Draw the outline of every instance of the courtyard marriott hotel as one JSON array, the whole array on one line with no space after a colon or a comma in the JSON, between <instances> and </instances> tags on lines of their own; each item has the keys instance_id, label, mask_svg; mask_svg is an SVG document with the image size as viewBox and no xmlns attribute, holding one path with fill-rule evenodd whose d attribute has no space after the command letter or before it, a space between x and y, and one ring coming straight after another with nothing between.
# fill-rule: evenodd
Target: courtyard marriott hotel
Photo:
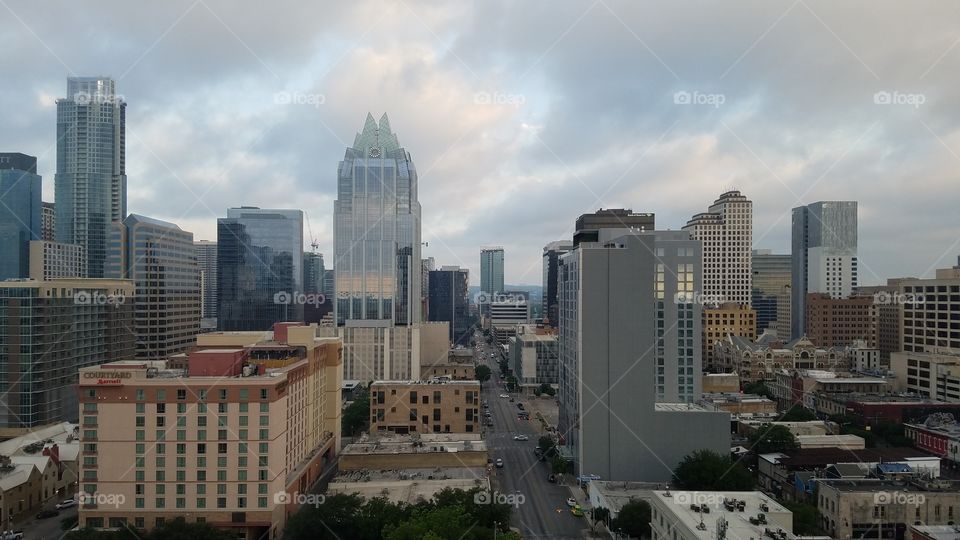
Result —
<instances>
[{"instance_id":1,"label":"courtyard marriott hotel","mask_svg":"<svg viewBox=\"0 0 960 540\"><path fill-rule=\"evenodd\" d=\"M134 527L147 530L179 517L231 530L241 539L279 539L287 517L297 510L298 493L307 493L328 464L332 463L339 447L342 350L340 339L316 337L316 327L280 323L273 332L225 332L200 335L196 349L166 362L115 362L81 369L79 378L81 451L80 480L81 493L80 526L102 528Z\"/></svg>"}]
</instances>

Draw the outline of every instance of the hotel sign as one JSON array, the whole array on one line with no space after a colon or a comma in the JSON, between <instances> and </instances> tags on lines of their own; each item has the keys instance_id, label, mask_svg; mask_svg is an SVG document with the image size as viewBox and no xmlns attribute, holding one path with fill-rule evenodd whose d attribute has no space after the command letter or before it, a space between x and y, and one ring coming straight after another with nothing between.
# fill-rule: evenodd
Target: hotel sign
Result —
<instances>
[{"instance_id":1,"label":"hotel sign","mask_svg":"<svg viewBox=\"0 0 960 540\"><path fill-rule=\"evenodd\" d=\"M91 383L98 385L122 385L124 379L128 379L132 377L131 371L93 371L91 372L84 372L83 377L86 383ZM97 381L94 383L93 380Z\"/></svg>"}]
</instances>

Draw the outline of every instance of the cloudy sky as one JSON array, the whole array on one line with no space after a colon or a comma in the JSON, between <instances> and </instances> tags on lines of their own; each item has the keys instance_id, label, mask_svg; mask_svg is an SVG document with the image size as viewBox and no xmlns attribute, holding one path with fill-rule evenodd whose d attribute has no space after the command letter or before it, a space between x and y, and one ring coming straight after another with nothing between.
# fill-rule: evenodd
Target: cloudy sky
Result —
<instances>
[{"instance_id":1,"label":"cloudy sky","mask_svg":"<svg viewBox=\"0 0 960 540\"><path fill-rule=\"evenodd\" d=\"M55 99L64 96L67 75L114 76L127 103L128 210L179 223L199 239L216 239L216 220L232 205L303 208L322 252L330 253L337 164L368 112L385 113L419 169L425 256L468 267L476 284L480 245L505 246L508 283L539 284L542 245L571 235L576 216L603 207L655 212L658 228L678 228L727 189L739 189L755 202L755 247L789 252L790 208L823 199L859 200L861 281L868 284L903 275L930 275L934 268L954 265L960 249L960 4L947 1L613 1L442 1L418 0L328 2L179 0L161 2L0 0L1 150L38 155L46 200L53 200L55 160Z\"/></svg>"}]
</instances>

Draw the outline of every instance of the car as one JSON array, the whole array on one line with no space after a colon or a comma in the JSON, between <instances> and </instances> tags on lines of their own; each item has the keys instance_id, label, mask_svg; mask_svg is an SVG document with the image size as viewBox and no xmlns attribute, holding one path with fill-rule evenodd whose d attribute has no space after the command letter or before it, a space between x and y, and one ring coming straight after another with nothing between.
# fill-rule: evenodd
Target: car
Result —
<instances>
[{"instance_id":1,"label":"car","mask_svg":"<svg viewBox=\"0 0 960 540\"><path fill-rule=\"evenodd\" d=\"M578 504L570 509L571 513L575 516L579 517L583 517L584 513L582 509Z\"/></svg>"},{"instance_id":2,"label":"car","mask_svg":"<svg viewBox=\"0 0 960 540\"><path fill-rule=\"evenodd\" d=\"M528 441L529 437L527 435L523 434L519 434L514 436L514 440L519 441Z\"/></svg>"},{"instance_id":3,"label":"car","mask_svg":"<svg viewBox=\"0 0 960 540\"><path fill-rule=\"evenodd\" d=\"M511 397L510 399L509 397L509 402L511 402L511 403L515 402L515 399Z\"/></svg>"},{"instance_id":4,"label":"car","mask_svg":"<svg viewBox=\"0 0 960 540\"><path fill-rule=\"evenodd\" d=\"M6 531L0 532L0 540L23 540L23 530L10 530Z\"/></svg>"},{"instance_id":5,"label":"car","mask_svg":"<svg viewBox=\"0 0 960 540\"><path fill-rule=\"evenodd\" d=\"M569 497L566 501L567 506L570 507L574 507L578 505L578 504L575 498Z\"/></svg>"},{"instance_id":6,"label":"car","mask_svg":"<svg viewBox=\"0 0 960 540\"><path fill-rule=\"evenodd\" d=\"M497 468L503 468L504 464L503 459L501 458L497 458L495 463Z\"/></svg>"},{"instance_id":7,"label":"car","mask_svg":"<svg viewBox=\"0 0 960 540\"><path fill-rule=\"evenodd\" d=\"M508 398L511 397L507 394L499 394L499 397L502 398Z\"/></svg>"},{"instance_id":8,"label":"car","mask_svg":"<svg viewBox=\"0 0 960 540\"><path fill-rule=\"evenodd\" d=\"M488 418L487 421L486 425L489 427L493 427L494 425L493 420Z\"/></svg>"},{"instance_id":9,"label":"car","mask_svg":"<svg viewBox=\"0 0 960 540\"><path fill-rule=\"evenodd\" d=\"M520 411L524 410L524 406L523 403L517 403L517 406Z\"/></svg>"},{"instance_id":10,"label":"car","mask_svg":"<svg viewBox=\"0 0 960 540\"><path fill-rule=\"evenodd\" d=\"M484 414L484 415L486 418L490 418L492 416L490 412L488 411L487 410Z\"/></svg>"},{"instance_id":11,"label":"car","mask_svg":"<svg viewBox=\"0 0 960 540\"><path fill-rule=\"evenodd\" d=\"M43 510L36 514L36 519L45 519L57 516L59 515L59 510L54 509L50 510Z\"/></svg>"},{"instance_id":12,"label":"car","mask_svg":"<svg viewBox=\"0 0 960 540\"><path fill-rule=\"evenodd\" d=\"M59 509L64 509L76 506L77 505L77 501L73 499L67 499L62 501L56 505L56 509L61 510Z\"/></svg>"},{"instance_id":13,"label":"car","mask_svg":"<svg viewBox=\"0 0 960 540\"><path fill-rule=\"evenodd\" d=\"M556 475L551 473L548 477L548 481L551 483L556 483Z\"/></svg>"}]
</instances>

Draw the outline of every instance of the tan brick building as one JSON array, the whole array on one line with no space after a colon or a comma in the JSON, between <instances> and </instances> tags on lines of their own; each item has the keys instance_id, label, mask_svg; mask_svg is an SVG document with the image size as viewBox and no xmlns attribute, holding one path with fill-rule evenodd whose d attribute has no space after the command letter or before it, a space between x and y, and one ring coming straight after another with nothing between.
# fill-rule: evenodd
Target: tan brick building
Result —
<instances>
[{"instance_id":1,"label":"tan brick building","mask_svg":"<svg viewBox=\"0 0 960 540\"><path fill-rule=\"evenodd\" d=\"M714 308L704 308L702 314L703 318L702 333L703 365L706 370L711 371L718 366L715 349L715 343L724 339L730 335L739 336L751 341L756 340L756 311L749 306L733 303L726 303Z\"/></svg>"},{"instance_id":2,"label":"tan brick building","mask_svg":"<svg viewBox=\"0 0 960 540\"><path fill-rule=\"evenodd\" d=\"M842 299L832 298L827 294L807 294L806 303L805 333L808 339L817 346L825 348L850 346L856 341L864 341L867 348L879 348L879 309L875 302L875 296L854 296Z\"/></svg>"},{"instance_id":3,"label":"tan brick building","mask_svg":"<svg viewBox=\"0 0 960 540\"><path fill-rule=\"evenodd\" d=\"M370 390L371 433L388 431L400 434L415 432L424 433L480 433L480 383L475 380L451 380L439 378L426 381L377 381L372 384Z\"/></svg>"}]
</instances>

